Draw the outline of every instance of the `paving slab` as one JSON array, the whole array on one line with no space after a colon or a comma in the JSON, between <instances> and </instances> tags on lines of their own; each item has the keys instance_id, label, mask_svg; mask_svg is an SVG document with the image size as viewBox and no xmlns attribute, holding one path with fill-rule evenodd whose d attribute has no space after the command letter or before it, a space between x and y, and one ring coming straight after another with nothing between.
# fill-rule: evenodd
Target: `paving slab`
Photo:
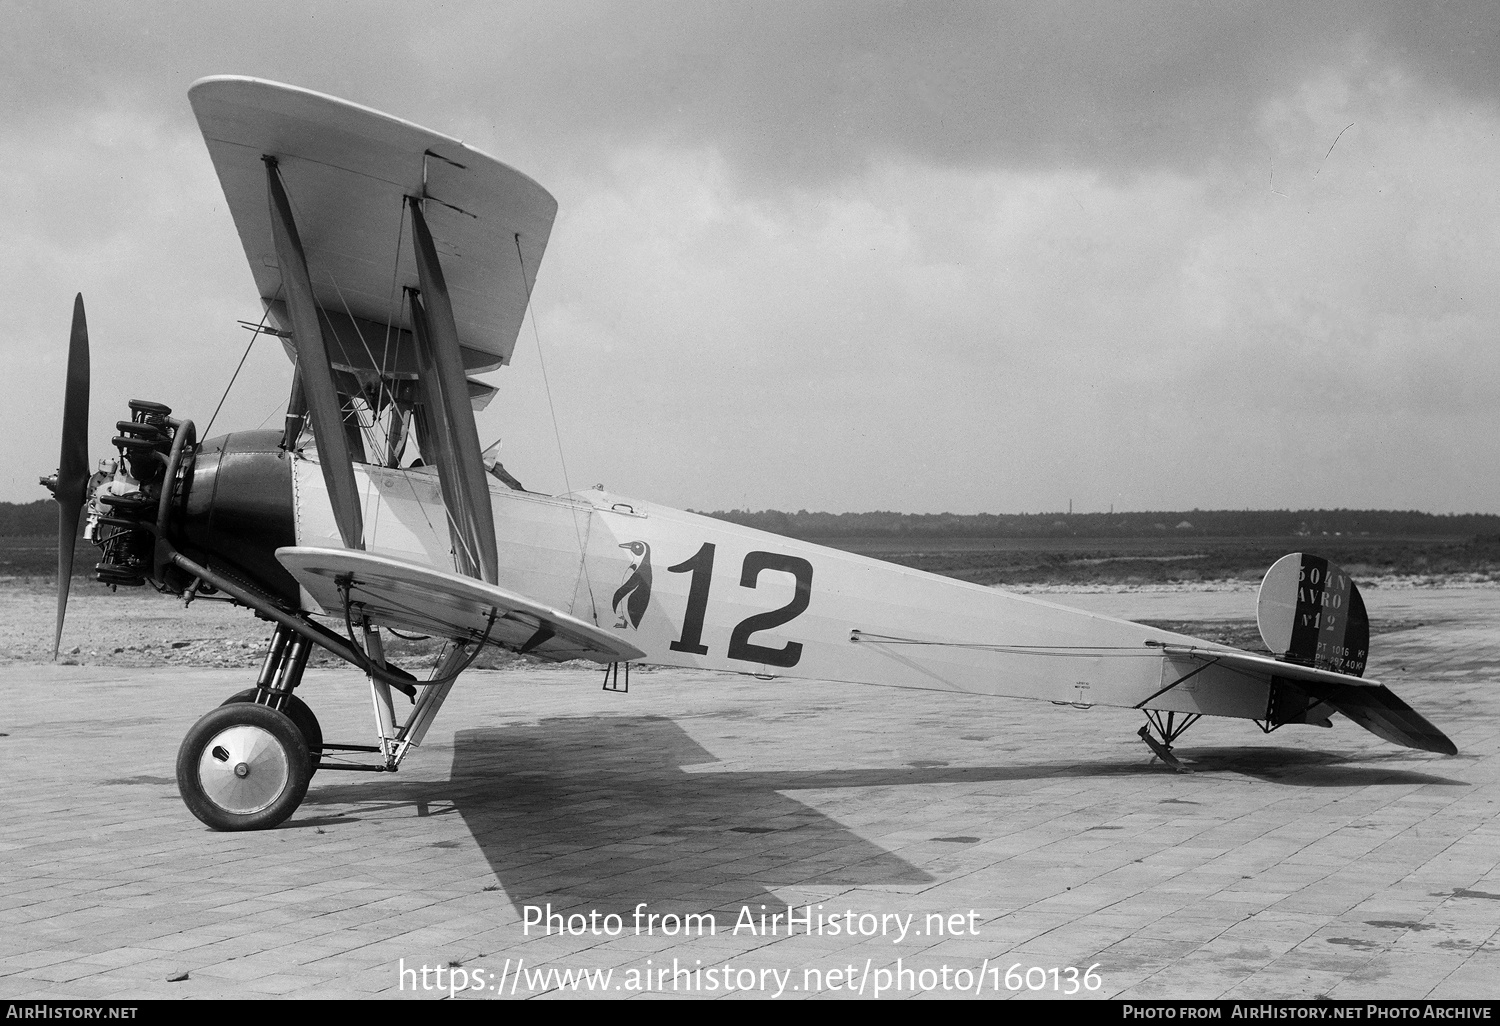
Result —
<instances>
[{"instance_id":1,"label":"paving slab","mask_svg":"<svg viewBox=\"0 0 1500 1026\"><path fill-rule=\"evenodd\" d=\"M394 775L319 772L301 809L280 829L228 835L206 830L180 803L173 773L178 742L197 717L246 685L253 670L0 664L0 757L6 770L0 826L0 997L264 997L799 996L1060 997L1075 978L1080 998L1500 998L1500 687L1500 589L1369 591L1371 620L1393 610L1410 628L1375 636L1370 671L1453 736L1461 753L1450 759L1392 747L1349 723L1262 734L1250 723L1205 718L1178 744L1193 773L1166 773L1134 736L1139 714L835 684L638 668L628 694L603 693L596 669L566 666L471 672L455 690L424 745ZM367 686L350 670L310 670L302 692L330 738L362 743L371 731ZM1224 619L1225 596L1066 596L1118 616ZM1236 594L1245 618L1253 617L1253 594Z\"/></svg>"}]
</instances>

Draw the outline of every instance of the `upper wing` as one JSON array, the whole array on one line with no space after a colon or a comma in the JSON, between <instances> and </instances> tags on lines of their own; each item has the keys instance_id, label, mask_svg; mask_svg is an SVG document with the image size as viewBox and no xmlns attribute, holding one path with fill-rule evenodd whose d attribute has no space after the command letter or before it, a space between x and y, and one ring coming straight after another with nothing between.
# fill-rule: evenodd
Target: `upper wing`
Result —
<instances>
[{"instance_id":1,"label":"upper wing","mask_svg":"<svg viewBox=\"0 0 1500 1026\"><path fill-rule=\"evenodd\" d=\"M276 556L328 615L343 616L345 588L353 617L367 615L373 623L428 633L461 641L477 641L488 632L489 641L552 660L585 659L603 663L641 659L646 654L615 634L503 588L408 561L353 550L306 547L282 547Z\"/></svg>"},{"instance_id":2,"label":"upper wing","mask_svg":"<svg viewBox=\"0 0 1500 1026\"><path fill-rule=\"evenodd\" d=\"M269 305L277 300L282 281L267 210L264 156L275 156L293 204L318 304L329 315L334 362L355 370L399 366L409 374L415 370L409 313L402 311L401 288L418 286L409 227L403 225L405 196L427 196L427 220L440 253L466 368L481 371L509 362L557 209L555 199L531 178L454 139L359 105L296 87L245 77L212 77L197 81L188 92L262 299Z\"/></svg>"},{"instance_id":3,"label":"upper wing","mask_svg":"<svg viewBox=\"0 0 1500 1026\"><path fill-rule=\"evenodd\" d=\"M381 463L398 464L410 417L426 462L437 465L460 571L494 584L498 575L488 483L472 413L470 371L509 362L556 209L555 200L531 179L456 140L373 110L303 89L254 79L225 77L200 80L189 94L267 311L296 350L295 402L304 402L318 442L319 458L343 542L350 549L363 548L363 519L350 462L362 458L360 409L387 419ZM296 431L289 417L288 449Z\"/></svg>"}]
</instances>

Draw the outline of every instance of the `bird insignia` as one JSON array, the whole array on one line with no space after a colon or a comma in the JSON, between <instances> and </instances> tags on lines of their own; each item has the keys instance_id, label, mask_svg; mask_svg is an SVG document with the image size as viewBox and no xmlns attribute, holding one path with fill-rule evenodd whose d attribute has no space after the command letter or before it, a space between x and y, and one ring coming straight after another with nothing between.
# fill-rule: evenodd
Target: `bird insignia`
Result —
<instances>
[{"instance_id":1,"label":"bird insignia","mask_svg":"<svg viewBox=\"0 0 1500 1026\"><path fill-rule=\"evenodd\" d=\"M635 558L627 570L620 586L613 595L612 608L620 619L614 626L618 630L627 627L638 628L641 620L644 616L650 599L652 580L649 545L642 541L634 541L617 546L628 550Z\"/></svg>"}]
</instances>

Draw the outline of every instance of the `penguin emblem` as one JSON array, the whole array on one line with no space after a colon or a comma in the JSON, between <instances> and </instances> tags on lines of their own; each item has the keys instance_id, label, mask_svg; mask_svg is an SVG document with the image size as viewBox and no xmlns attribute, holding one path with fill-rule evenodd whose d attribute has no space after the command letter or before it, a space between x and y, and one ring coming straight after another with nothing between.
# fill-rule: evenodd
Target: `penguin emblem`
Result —
<instances>
[{"instance_id":1,"label":"penguin emblem","mask_svg":"<svg viewBox=\"0 0 1500 1026\"><path fill-rule=\"evenodd\" d=\"M633 541L617 546L628 550L635 558L627 570L620 586L613 596L612 607L620 619L614 626L618 630L627 627L637 628L646 611L650 598L652 579L649 545L642 541Z\"/></svg>"}]
</instances>

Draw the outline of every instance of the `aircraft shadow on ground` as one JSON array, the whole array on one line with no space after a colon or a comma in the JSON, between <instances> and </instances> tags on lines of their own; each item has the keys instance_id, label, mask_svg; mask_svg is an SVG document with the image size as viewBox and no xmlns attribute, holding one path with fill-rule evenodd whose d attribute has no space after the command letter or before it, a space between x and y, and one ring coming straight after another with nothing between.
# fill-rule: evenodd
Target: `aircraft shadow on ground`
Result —
<instances>
[{"instance_id":1,"label":"aircraft shadow on ground","mask_svg":"<svg viewBox=\"0 0 1500 1026\"><path fill-rule=\"evenodd\" d=\"M1436 784L1454 786L1470 786L1468 782L1413 768L1410 761L1426 756L1404 750L1354 757L1326 751L1281 747L1221 746L1197 748L1186 746L1176 751L1191 771L1200 772L1232 772L1271 782L1314 787L1357 787L1375 785Z\"/></svg>"},{"instance_id":2,"label":"aircraft shadow on ground","mask_svg":"<svg viewBox=\"0 0 1500 1026\"><path fill-rule=\"evenodd\" d=\"M863 885L923 885L934 878L814 809L777 791L800 786L782 774L688 773L684 768L718 761L665 717L588 717L457 732L450 781L392 785L390 778L346 785L315 783L304 807L318 823L360 814L358 808L317 816L316 806L415 804L420 814L449 805L462 817L512 903L628 915L640 901L659 911L720 913L720 922L732 922L742 905L785 908L767 887L798 886L831 891Z\"/></svg>"},{"instance_id":3,"label":"aircraft shadow on ground","mask_svg":"<svg viewBox=\"0 0 1500 1026\"><path fill-rule=\"evenodd\" d=\"M785 905L766 888L787 887L835 891L848 887L924 885L935 878L783 791L994 782L1039 783L1061 777L1135 776L1168 772L1147 758L959 767L931 765L844 770L686 771L718 761L670 719L655 716L565 718L457 732L450 780L401 782L389 777L349 784L333 783L320 773L299 816L288 827L346 822L374 809L414 806L420 816L452 810L462 817L518 912L525 904L629 914L639 901L659 910L736 914L742 905ZM1406 783L1459 783L1402 767L1353 765L1340 755L1281 748L1222 748L1183 750L1194 770L1250 775L1270 782L1306 786L1353 786ZM317 806L345 806L320 817ZM979 823L963 827L984 834Z\"/></svg>"}]
</instances>

